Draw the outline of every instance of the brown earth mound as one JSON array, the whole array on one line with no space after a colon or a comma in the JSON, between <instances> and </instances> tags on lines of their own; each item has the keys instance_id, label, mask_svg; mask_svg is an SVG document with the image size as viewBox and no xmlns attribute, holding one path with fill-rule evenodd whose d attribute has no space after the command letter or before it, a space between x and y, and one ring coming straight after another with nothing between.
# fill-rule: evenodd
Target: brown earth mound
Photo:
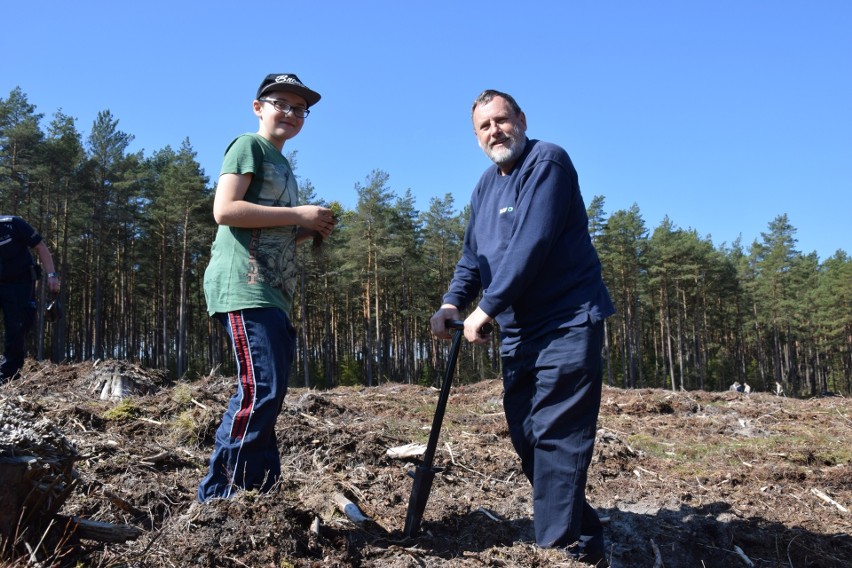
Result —
<instances>
[{"instance_id":1,"label":"brown earth mound","mask_svg":"<svg viewBox=\"0 0 852 568\"><path fill-rule=\"evenodd\" d=\"M558 551L537 549L532 540L530 489L509 442L501 406L501 384L494 380L452 389L435 464L446 468L435 479L419 535L410 539L402 535L415 460L389 458L387 449L414 442L425 443L437 399L435 389L395 384L328 391L291 389L277 427L285 480L272 494L243 493L230 500L193 505L196 485L205 472L213 435L232 388L230 377L211 376L192 383L169 383L162 375L110 361L112 373L95 372L91 364L60 366L28 362L24 378L0 388L0 395L38 419L48 421L76 446L77 483L60 512L66 516L137 527L143 531L137 540L112 545L71 535L53 549L38 549L5 563L21 567L40 557L41 566L391 567L490 566L515 567L578 566ZM589 473L588 496L606 522L607 555L613 567L852 567L852 404L842 397L801 400L762 394L605 389L594 460ZM334 496L345 495L368 519L357 524L343 514Z\"/></svg>"}]
</instances>

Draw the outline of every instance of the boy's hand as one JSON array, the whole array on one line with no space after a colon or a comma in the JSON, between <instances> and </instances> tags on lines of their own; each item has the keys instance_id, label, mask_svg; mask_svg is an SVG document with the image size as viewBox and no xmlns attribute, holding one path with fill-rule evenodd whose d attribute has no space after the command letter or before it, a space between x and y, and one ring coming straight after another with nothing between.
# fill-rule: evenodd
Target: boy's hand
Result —
<instances>
[{"instance_id":1,"label":"boy's hand","mask_svg":"<svg viewBox=\"0 0 852 568\"><path fill-rule=\"evenodd\" d=\"M314 205L305 205L296 207L302 219L301 226L310 231L314 231L320 237L324 239L329 237L337 222L332 210L328 208Z\"/></svg>"}]
</instances>

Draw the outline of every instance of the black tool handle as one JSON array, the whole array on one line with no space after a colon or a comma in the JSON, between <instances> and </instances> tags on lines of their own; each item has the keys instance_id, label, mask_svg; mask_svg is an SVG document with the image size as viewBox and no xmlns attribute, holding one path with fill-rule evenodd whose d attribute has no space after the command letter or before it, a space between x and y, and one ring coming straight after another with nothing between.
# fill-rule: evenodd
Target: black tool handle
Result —
<instances>
[{"instance_id":1,"label":"black tool handle","mask_svg":"<svg viewBox=\"0 0 852 568\"><path fill-rule=\"evenodd\" d=\"M434 457L452 382L459 351L459 346L463 337L464 322L460 320L447 320L447 326L456 330L453 339L434 418L426 451L423 458L423 465L431 469ZM494 328L489 322L480 327L479 335L489 335Z\"/></svg>"},{"instance_id":2,"label":"black tool handle","mask_svg":"<svg viewBox=\"0 0 852 568\"><path fill-rule=\"evenodd\" d=\"M423 459L422 464L428 468L432 467L435 453L452 382L460 345L463 336L464 322L460 320L447 320L447 327L457 330L454 335L446 368L427 446ZM480 327L480 335L489 335L494 328L489 322Z\"/></svg>"},{"instance_id":3,"label":"black tool handle","mask_svg":"<svg viewBox=\"0 0 852 568\"><path fill-rule=\"evenodd\" d=\"M460 320L446 320L447 327L452 329L459 330L464 330L464 321ZM480 327L479 331L479 335L485 336L491 334L493 330L493 325L490 323L485 323Z\"/></svg>"},{"instance_id":4,"label":"black tool handle","mask_svg":"<svg viewBox=\"0 0 852 568\"><path fill-rule=\"evenodd\" d=\"M416 469L413 474L414 480L405 522L404 533L406 537L411 537L418 531L429 495L434 477L437 470L433 467L434 458L451 387L459 350L463 337L464 322L460 320L447 320L446 326L455 330L450 350L449 357L426 449L420 465ZM489 335L494 327L488 322L480 330L480 335Z\"/></svg>"},{"instance_id":5,"label":"black tool handle","mask_svg":"<svg viewBox=\"0 0 852 568\"><path fill-rule=\"evenodd\" d=\"M454 335L437 405L426 450L423 459L423 465L431 468L432 466L435 453L452 382L454 370L458 356L459 346L463 337L463 333L458 329Z\"/></svg>"}]
</instances>

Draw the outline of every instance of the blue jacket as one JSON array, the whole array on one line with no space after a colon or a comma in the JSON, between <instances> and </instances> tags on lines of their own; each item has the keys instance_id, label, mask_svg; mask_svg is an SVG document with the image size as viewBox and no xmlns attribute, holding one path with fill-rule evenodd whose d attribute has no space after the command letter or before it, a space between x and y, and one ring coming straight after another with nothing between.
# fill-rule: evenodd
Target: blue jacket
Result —
<instances>
[{"instance_id":1,"label":"blue jacket","mask_svg":"<svg viewBox=\"0 0 852 568\"><path fill-rule=\"evenodd\" d=\"M501 176L496 165L486 170L474 190L471 201L471 214L464 238L463 252L444 302L464 309L482 291L479 307L496 320L501 330L503 352L509 351L520 342L539 337L554 330L603 319L615 312L601 275L601 265L588 231L588 218L579 187L577 174L567 153L558 145L529 139L524 152L509 175Z\"/></svg>"}]
</instances>

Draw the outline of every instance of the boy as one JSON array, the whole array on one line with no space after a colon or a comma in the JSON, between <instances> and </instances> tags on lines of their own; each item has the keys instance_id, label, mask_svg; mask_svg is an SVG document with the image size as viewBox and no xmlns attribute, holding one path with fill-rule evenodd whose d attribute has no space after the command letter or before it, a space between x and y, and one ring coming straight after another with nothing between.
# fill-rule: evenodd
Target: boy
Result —
<instances>
[{"instance_id":1,"label":"boy","mask_svg":"<svg viewBox=\"0 0 852 568\"><path fill-rule=\"evenodd\" d=\"M292 72L267 75L260 85L252 108L259 121L258 133L241 135L231 143L226 151L214 200L213 216L219 226L204 279L205 294L209 313L223 324L231 339L237 365L237 391L232 397L218 429L208 472L198 487L197 501L230 497L234 489L270 490L280 478L280 460L274 428L283 403L295 349L295 334L289 318L296 278L295 245L310 237L328 238L336 222L330 208L298 204L298 188L290 166L282 152L285 142L299 133L312 106L320 100L320 95L307 87Z\"/></svg>"}]
</instances>

